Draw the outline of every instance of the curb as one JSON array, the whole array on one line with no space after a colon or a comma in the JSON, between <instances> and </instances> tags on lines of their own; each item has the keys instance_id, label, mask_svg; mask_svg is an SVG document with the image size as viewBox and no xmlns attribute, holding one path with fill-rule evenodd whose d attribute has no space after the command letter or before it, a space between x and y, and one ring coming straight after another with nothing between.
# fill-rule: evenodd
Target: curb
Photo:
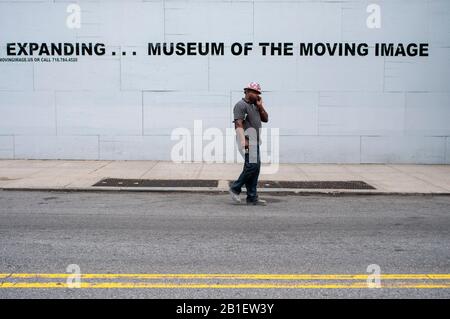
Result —
<instances>
[{"instance_id":1,"label":"curb","mask_svg":"<svg viewBox=\"0 0 450 319\"><path fill-rule=\"evenodd\" d=\"M204 187L200 188L165 187L167 188L151 187L144 188L134 187L70 187L66 188L56 187L44 187L40 188L20 187L12 188L0 188L0 191L37 191L60 192L92 192L96 193L103 192L113 193L122 192L139 192L162 193L193 193L218 195L229 194L227 189L210 188ZM337 196L383 195L412 196L450 196L450 192L443 192L439 193L435 192L389 192L361 190L336 190L327 189L323 190L311 189L277 189L258 189L259 193L262 194L283 196L292 195L298 195L303 196L314 195Z\"/></svg>"}]
</instances>

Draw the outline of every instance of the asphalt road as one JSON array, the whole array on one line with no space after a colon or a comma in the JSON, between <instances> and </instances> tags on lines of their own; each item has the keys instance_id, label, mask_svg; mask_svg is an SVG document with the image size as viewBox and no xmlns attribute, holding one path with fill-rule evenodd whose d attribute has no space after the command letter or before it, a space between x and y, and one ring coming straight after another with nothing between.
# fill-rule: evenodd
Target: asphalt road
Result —
<instances>
[{"instance_id":1,"label":"asphalt road","mask_svg":"<svg viewBox=\"0 0 450 319\"><path fill-rule=\"evenodd\" d=\"M424 283L424 288L405 288L400 285L423 283L410 278L392 282L401 286L390 288L323 288L331 281L307 279L308 286L295 286L300 281L272 278L247 279L246 274L258 274L262 276L277 274L320 274L328 276L339 274L367 274L367 265L378 264L382 274L450 274L450 196L265 196L269 203L267 207L253 207L233 205L227 195L212 195L173 193L32 192L0 191L0 273L6 274L0 281L0 298L98 298L102 297L147 298L450 298L450 288L431 288ZM27 282L66 282L57 278L26 278L27 274L65 274L69 264L79 265L82 274L105 274L96 279L82 279L106 284L105 288L32 288ZM241 274L244 278L158 278L154 279L130 278L108 278L107 274ZM118 288L117 284L143 282L151 286ZM242 288L234 285L249 283L261 284L259 288ZM22 288L4 288L5 283L15 284L26 282ZM180 287L199 282L210 286ZM337 279L337 283L346 285L354 281ZM156 282L163 287L152 286Z\"/></svg>"}]
</instances>

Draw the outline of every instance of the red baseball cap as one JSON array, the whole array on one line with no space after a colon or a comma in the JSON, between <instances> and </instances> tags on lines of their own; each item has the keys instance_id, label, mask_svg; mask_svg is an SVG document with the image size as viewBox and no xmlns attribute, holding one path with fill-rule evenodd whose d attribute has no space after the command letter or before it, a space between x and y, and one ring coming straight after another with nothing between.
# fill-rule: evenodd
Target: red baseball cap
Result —
<instances>
[{"instance_id":1,"label":"red baseball cap","mask_svg":"<svg viewBox=\"0 0 450 319\"><path fill-rule=\"evenodd\" d=\"M261 87L259 83L254 82L250 82L244 89L244 90L247 89L253 90L259 93L259 94L263 93L261 91Z\"/></svg>"}]
</instances>

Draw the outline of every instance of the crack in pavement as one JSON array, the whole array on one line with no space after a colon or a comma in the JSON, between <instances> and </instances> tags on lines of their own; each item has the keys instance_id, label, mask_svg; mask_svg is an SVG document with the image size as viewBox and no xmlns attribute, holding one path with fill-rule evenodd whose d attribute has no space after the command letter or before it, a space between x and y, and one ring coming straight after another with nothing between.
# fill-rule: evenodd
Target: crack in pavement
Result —
<instances>
[{"instance_id":1,"label":"crack in pavement","mask_svg":"<svg viewBox=\"0 0 450 319\"><path fill-rule=\"evenodd\" d=\"M0 284L3 284L7 279L11 278L14 273L13 271L12 273L10 273L6 276L0 280Z\"/></svg>"}]
</instances>

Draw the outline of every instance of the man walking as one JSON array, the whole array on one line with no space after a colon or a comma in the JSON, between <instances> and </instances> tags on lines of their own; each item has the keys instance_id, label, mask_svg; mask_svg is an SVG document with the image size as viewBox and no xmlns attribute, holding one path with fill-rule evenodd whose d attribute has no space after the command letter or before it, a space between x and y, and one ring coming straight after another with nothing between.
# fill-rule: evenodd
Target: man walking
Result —
<instances>
[{"instance_id":1,"label":"man walking","mask_svg":"<svg viewBox=\"0 0 450 319\"><path fill-rule=\"evenodd\" d=\"M257 184L261 166L260 157L260 136L261 122L268 122L268 114L264 108L262 99L260 96L261 92L261 88L259 84L251 81L244 89L245 96L234 106L234 122L237 135L238 145L245 158L243 170L238 179L232 183L229 192L233 201L241 203L240 195L242 186L245 185L247 192L246 204L257 205L266 205L266 201L259 199L257 193Z\"/></svg>"}]
</instances>

